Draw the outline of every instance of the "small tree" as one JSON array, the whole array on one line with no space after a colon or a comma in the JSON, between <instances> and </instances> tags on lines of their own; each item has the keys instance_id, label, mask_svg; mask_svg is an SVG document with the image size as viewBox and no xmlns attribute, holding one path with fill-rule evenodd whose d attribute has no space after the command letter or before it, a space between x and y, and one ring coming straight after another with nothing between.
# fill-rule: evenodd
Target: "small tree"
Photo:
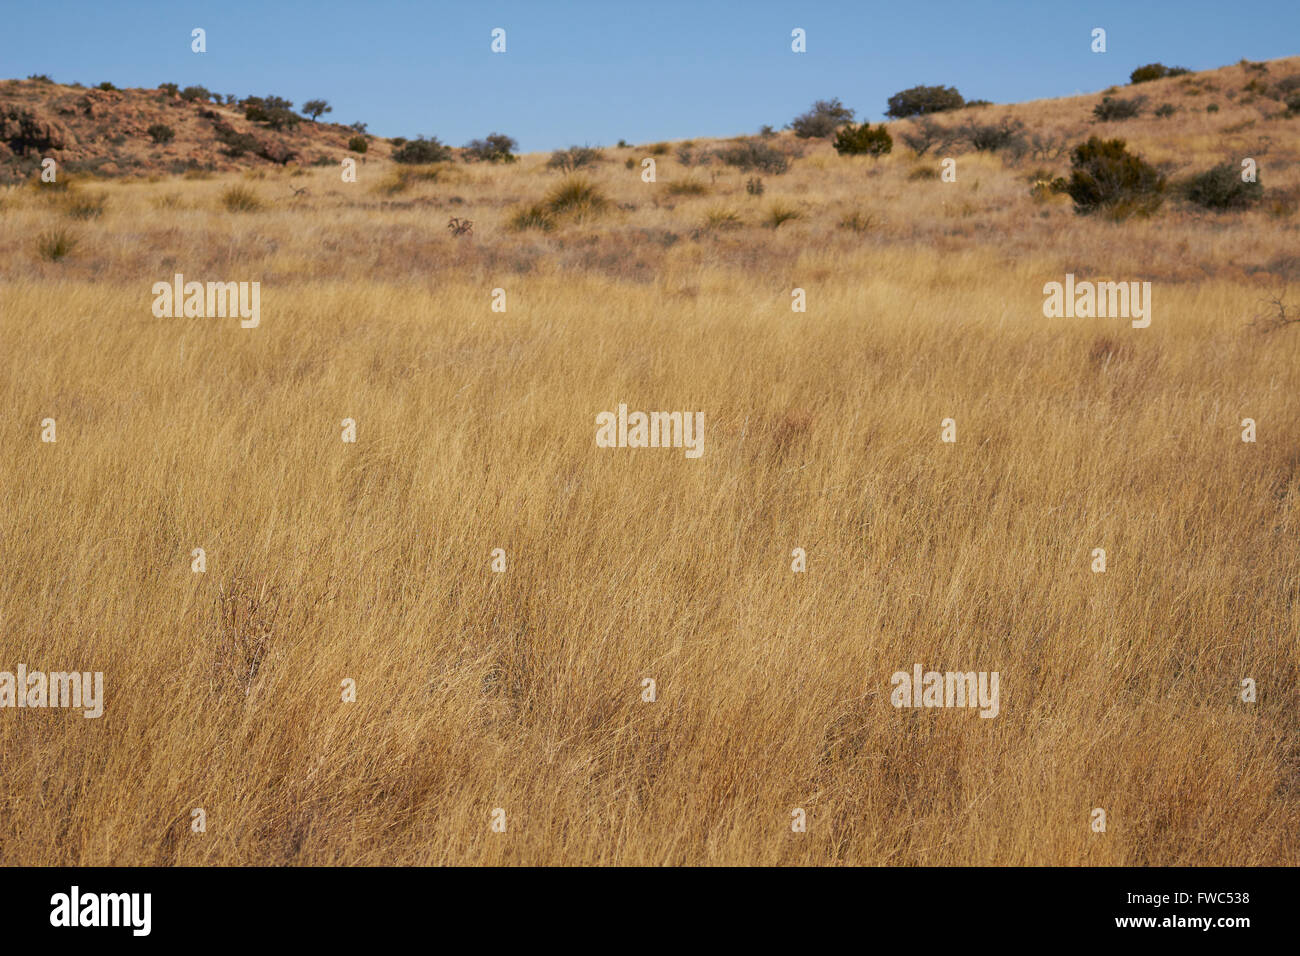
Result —
<instances>
[{"instance_id":1,"label":"small tree","mask_svg":"<svg viewBox=\"0 0 1300 956\"><path fill-rule=\"evenodd\" d=\"M939 86L917 86L899 92L890 97L887 104L887 115L894 118L910 117L962 108L966 102L956 88Z\"/></svg>"},{"instance_id":2,"label":"small tree","mask_svg":"<svg viewBox=\"0 0 1300 956\"><path fill-rule=\"evenodd\" d=\"M332 112L332 108L324 99L314 99L305 102L301 108L301 112L315 122L321 115Z\"/></svg>"},{"instance_id":3,"label":"small tree","mask_svg":"<svg viewBox=\"0 0 1300 956\"><path fill-rule=\"evenodd\" d=\"M875 158L888 153L892 150L892 138L883 125L873 129L867 121L856 127L850 124L840 129L834 141L834 149L841 155L869 155Z\"/></svg>"},{"instance_id":4,"label":"small tree","mask_svg":"<svg viewBox=\"0 0 1300 956\"><path fill-rule=\"evenodd\" d=\"M855 114L853 110L844 106L837 97L830 100L817 100L808 111L796 117L790 125L799 138L823 138L831 136L840 127L851 122Z\"/></svg>"}]
</instances>

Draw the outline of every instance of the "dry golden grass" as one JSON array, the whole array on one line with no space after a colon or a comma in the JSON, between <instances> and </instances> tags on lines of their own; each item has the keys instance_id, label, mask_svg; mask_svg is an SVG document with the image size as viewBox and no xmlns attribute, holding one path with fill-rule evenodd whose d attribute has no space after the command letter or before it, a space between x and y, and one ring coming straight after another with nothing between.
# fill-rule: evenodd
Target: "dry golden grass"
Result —
<instances>
[{"instance_id":1,"label":"dry golden grass","mask_svg":"<svg viewBox=\"0 0 1300 956\"><path fill-rule=\"evenodd\" d=\"M961 155L957 184L921 178L901 145L882 161L842 159L820 144L750 197L744 172L659 159L659 183L646 185L618 149L586 176L608 201L545 232L511 230L510 217L556 188L542 156L393 185L387 165L368 163L355 185L328 169L269 175L252 187L264 208L231 215L221 201L239 177L107 184L102 214L77 224L79 244L57 263L36 253L36 236L68 222L60 206L29 187L7 192L0 214L1 447L0 668L103 670L108 704L99 721L58 710L0 710L0 859L7 863L1239 864L1300 862L1298 526L1300 522L1300 328L1261 334L1247 322L1296 270L1295 215L1194 213L1171 201L1152 219L1116 224L1075 215L1065 200L1031 196L1035 161ZM1121 319L1044 319L1042 285L1064 275L1153 281L1154 322L1140 331ZM1145 154L1202 168L1241 153L1219 129L1246 121L1225 98L1221 113L1113 123ZM704 453L595 448L594 414L617 406L704 411ZM891 707L889 676L912 668L1000 671L1001 715ZM190 279L262 282L262 321L153 318L151 285L176 271ZM1296 120L1256 116L1265 188L1296 186ZM1086 135L1093 97L991 110ZM800 213L773 231L763 221L778 203ZM706 194L672 196L666 185L690 176ZM449 236L450 215L474 219L472 237ZM43 418L57 419L57 444L38 441ZM1091 808L1106 808L1108 832L1090 832ZM791 313L791 288L807 290L808 313ZM957 419L958 443L939 442L944 417ZM1244 417L1258 421L1258 444L1239 440ZM808 833L790 832L794 807L808 810ZM508 313L490 312L491 289L506 289ZM1258 681L1257 703L1239 701L1242 678ZM790 572L794 547L808 549L807 573ZM1089 571L1094 547L1107 549L1107 573ZM207 549L207 573L190 572L193 548ZM506 809L508 832L489 832L494 807ZM490 572L491 549L507 551L507 573ZM207 810L207 833L189 831L194 807ZM342 679L356 679L358 702L340 702ZM357 443L340 441L342 419L356 419ZM641 702L645 677L657 680L658 701ZM1242 85L1234 66L1206 76Z\"/></svg>"}]
</instances>

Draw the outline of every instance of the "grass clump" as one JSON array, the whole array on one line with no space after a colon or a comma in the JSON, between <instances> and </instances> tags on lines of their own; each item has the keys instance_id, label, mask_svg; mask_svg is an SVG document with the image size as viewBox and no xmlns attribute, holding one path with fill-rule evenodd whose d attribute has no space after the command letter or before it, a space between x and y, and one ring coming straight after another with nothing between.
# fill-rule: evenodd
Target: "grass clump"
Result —
<instances>
[{"instance_id":1,"label":"grass clump","mask_svg":"<svg viewBox=\"0 0 1300 956\"><path fill-rule=\"evenodd\" d=\"M236 185L228 188L221 194L221 204L228 212L237 213L259 211L264 205L254 190L244 186Z\"/></svg>"},{"instance_id":2,"label":"grass clump","mask_svg":"<svg viewBox=\"0 0 1300 956\"><path fill-rule=\"evenodd\" d=\"M37 238L37 252L41 259L50 262L58 262L70 255L78 245L79 241L73 234L66 230L56 229L45 232Z\"/></svg>"}]
</instances>

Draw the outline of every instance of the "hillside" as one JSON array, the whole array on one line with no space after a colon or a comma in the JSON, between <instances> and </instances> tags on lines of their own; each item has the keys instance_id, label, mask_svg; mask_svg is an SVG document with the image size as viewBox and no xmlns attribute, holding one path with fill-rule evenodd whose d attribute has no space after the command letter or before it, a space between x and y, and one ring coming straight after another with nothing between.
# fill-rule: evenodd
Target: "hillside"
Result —
<instances>
[{"instance_id":1,"label":"hillside","mask_svg":"<svg viewBox=\"0 0 1300 956\"><path fill-rule=\"evenodd\" d=\"M184 99L179 93L158 89L100 90L29 79L0 81L0 182L20 180L39 167L40 157L53 157L63 169L105 176L179 174L191 169L225 172L287 164L335 163L348 154L349 140L358 134L347 126L305 119L284 130L247 120L242 107ZM387 156L389 148L385 140L370 137L367 158ZM159 124L172 130L172 140L157 143L148 131Z\"/></svg>"},{"instance_id":2,"label":"hillside","mask_svg":"<svg viewBox=\"0 0 1300 956\"><path fill-rule=\"evenodd\" d=\"M0 488L0 668L103 671L105 707L97 719L24 707L0 719L0 861L33 864L448 864L1293 865L1300 861L1300 577L1300 327L1279 320L1300 315L1300 117L1285 104L1300 58L1230 67L1058 100L966 108L887 124L893 150L874 158L790 133L623 146L569 156L577 171L553 168L549 155L402 166L374 139L354 183L339 175L346 128L302 122L282 140L226 108L12 83L1 91L34 119L5 122L24 182L0 187ZM1083 210L1055 184L1074 174L1070 151L1093 136L1127 140L1142 202ZM998 713L895 704L893 676L918 672L1000 674ZM696 458L678 448L601 444L598 422L621 408L700 415ZM1044 288L1070 278L1144 285L1145 327L1124 316L1048 316ZM257 322L222 311L157 309L156 290L184 281L257 292ZM54 184L33 180L34 138L61 137L69 167ZM222 155L217 121L299 158ZM1206 205L1187 184L1223 167L1231 203ZM1133 118L1094 121L1104 97L1147 97ZM166 148L140 141L160 115L177 131ZM1257 160L1258 184L1241 184L1241 160Z\"/></svg>"}]
</instances>

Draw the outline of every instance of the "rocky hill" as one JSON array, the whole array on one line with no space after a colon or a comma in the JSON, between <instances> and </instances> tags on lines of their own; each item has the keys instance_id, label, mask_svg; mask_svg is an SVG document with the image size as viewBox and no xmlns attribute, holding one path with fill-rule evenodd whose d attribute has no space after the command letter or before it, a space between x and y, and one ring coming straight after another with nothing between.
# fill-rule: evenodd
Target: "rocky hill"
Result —
<instances>
[{"instance_id":1,"label":"rocky hill","mask_svg":"<svg viewBox=\"0 0 1300 956\"><path fill-rule=\"evenodd\" d=\"M392 145L378 137L362 136L352 127L302 118L285 109L251 110L257 99L219 105L214 99L189 98L169 89L93 89L31 79L0 81L0 182L15 182L33 174L44 157L53 157L62 169L108 176L182 173L192 168L221 172L268 166L334 164L348 154L360 159L388 156ZM359 135L366 143L364 154L349 150L349 146Z\"/></svg>"}]
</instances>

